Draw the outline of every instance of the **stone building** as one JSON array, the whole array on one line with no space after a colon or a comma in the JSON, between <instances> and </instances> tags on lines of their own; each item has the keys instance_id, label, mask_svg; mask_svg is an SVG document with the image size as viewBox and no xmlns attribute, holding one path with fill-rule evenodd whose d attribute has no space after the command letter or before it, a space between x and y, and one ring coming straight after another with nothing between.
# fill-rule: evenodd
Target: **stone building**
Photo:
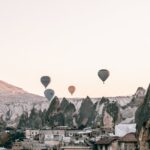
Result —
<instances>
[{"instance_id":1,"label":"stone building","mask_svg":"<svg viewBox=\"0 0 150 150\"><path fill-rule=\"evenodd\" d=\"M136 133L129 133L127 134L118 140L118 150L136 150L137 146L137 140L135 134Z\"/></svg>"},{"instance_id":2,"label":"stone building","mask_svg":"<svg viewBox=\"0 0 150 150\"><path fill-rule=\"evenodd\" d=\"M34 139L35 136L39 134L40 130L38 130L26 129L25 134L26 138L29 139Z\"/></svg>"},{"instance_id":3,"label":"stone building","mask_svg":"<svg viewBox=\"0 0 150 150\"><path fill-rule=\"evenodd\" d=\"M25 148L23 147L21 142L15 142L12 147L12 150L23 150Z\"/></svg>"},{"instance_id":4,"label":"stone building","mask_svg":"<svg viewBox=\"0 0 150 150\"><path fill-rule=\"evenodd\" d=\"M106 137L101 137L96 143L95 149L96 148L98 150L117 150L118 145L118 141L119 137L111 136L113 137L109 136L104 136Z\"/></svg>"},{"instance_id":5,"label":"stone building","mask_svg":"<svg viewBox=\"0 0 150 150\"><path fill-rule=\"evenodd\" d=\"M59 150L92 150L92 148L91 147L83 146L64 146L66 147L61 147L61 149Z\"/></svg>"}]
</instances>

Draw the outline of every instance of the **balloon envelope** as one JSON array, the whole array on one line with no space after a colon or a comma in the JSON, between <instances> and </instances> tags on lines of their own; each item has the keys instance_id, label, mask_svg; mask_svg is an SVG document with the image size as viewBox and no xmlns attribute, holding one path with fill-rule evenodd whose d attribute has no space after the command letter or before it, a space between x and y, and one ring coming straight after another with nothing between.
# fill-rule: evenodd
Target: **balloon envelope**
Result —
<instances>
[{"instance_id":1,"label":"balloon envelope","mask_svg":"<svg viewBox=\"0 0 150 150\"><path fill-rule=\"evenodd\" d=\"M48 86L51 80L49 76L42 76L41 78L41 82L45 88Z\"/></svg>"},{"instance_id":2,"label":"balloon envelope","mask_svg":"<svg viewBox=\"0 0 150 150\"><path fill-rule=\"evenodd\" d=\"M73 93L74 93L76 89L75 86L72 85L68 87L68 90L71 95L73 95Z\"/></svg>"},{"instance_id":3,"label":"balloon envelope","mask_svg":"<svg viewBox=\"0 0 150 150\"><path fill-rule=\"evenodd\" d=\"M45 97L50 101L51 99L52 101L52 97L53 98L55 93L54 90L50 89L46 89L44 92Z\"/></svg>"},{"instance_id":4,"label":"balloon envelope","mask_svg":"<svg viewBox=\"0 0 150 150\"><path fill-rule=\"evenodd\" d=\"M110 74L108 70L104 69L102 69L98 71L98 75L99 77L103 82L107 80L106 79L109 77L109 73Z\"/></svg>"}]
</instances>

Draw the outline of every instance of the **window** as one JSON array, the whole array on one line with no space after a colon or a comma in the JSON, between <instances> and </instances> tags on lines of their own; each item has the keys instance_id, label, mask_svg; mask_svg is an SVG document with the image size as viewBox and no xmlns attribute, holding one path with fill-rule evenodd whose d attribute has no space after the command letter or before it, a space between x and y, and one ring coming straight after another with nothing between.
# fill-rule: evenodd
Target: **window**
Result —
<instances>
[{"instance_id":1,"label":"window","mask_svg":"<svg viewBox=\"0 0 150 150\"><path fill-rule=\"evenodd\" d=\"M101 144L100 146L100 150L102 150L103 146Z\"/></svg>"},{"instance_id":2,"label":"window","mask_svg":"<svg viewBox=\"0 0 150 150\"><path fill-rule=\"evenodd\" d=\"M105 150L108 150L108 145L105 145Z\"/></svg>"},{"instance_id":3,"label":"window","mask_svg":"<svg viewBox=\"0 0 150 150\"><path fill-rule=\"evenodd\" d=\"M128 150L128 144L127 146L126 142L124 146L125 150Z\"/></svg>"},{"instance_id":4,"label":"window","mask_svg":"<svg viewBox=\"0 0 150 150\"><path fill-rule=\"evenodd\" d=\"M150 150L150 139L148 142L148 147Z\"/></svg>"}]
</instances>

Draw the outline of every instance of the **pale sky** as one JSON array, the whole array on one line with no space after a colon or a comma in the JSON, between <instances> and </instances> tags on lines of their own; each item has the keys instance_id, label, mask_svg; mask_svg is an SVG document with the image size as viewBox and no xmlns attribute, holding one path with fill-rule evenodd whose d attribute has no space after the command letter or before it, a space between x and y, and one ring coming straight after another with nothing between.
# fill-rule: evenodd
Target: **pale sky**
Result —
<instances>
[{"instance_id":1,"label":"pale sky","mask_svg":"<svg viewBox=\"0 0 150 150\"><path fill-rule=\"evenodd\" d=\"M43 75L49 75L52 81L48 87L55 90L56 95L59 97L71 97L67 90L68 86L74 84L77 89L73 97L84 97L88 95L91 97L112 96L130 95L134 93L139 85L147 89L150 79L150 0L0 0L0 78L2 80L22 88L25 90L36 94L43 95L44 88L40 82L40 77ZM104 68L110 70L110 76L104 85L103 84L97 75L97 71Z\"/></svg>"}]
</instances>

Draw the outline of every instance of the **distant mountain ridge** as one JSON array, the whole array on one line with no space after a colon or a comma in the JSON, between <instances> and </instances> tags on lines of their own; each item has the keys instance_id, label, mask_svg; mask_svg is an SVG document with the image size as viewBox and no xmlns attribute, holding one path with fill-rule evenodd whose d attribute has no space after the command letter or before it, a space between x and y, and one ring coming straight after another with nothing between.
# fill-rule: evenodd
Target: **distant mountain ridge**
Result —
<instances>
[{"instance_id":1,"label":"distant mountain ridge","mask_svg":"<svg viewBox=\"0 0 150 150\"><path fill-rule=\"evenodd\" d=\"M12 85L1 80L0 81L0 93L5 92L3 93L12 94L17 94L26 93L24 90L18 87Z\"/></svg>"},{"instance_id":2,"label":"distant mountain ridge","mask_svg":"<svg viewBox=\"0 0 150 150\"><path fill-rule=\"evenodd\" d=\"M46 101L46 98L43 97L35 94L29 93L25 91L21 88L15 86L0 80L0 102L3 103L15 102L19 102L23 101L22 102L26 101L28 102L33 101L31 102L35 101L33 102L42 101Z\"/></svg>"},{"instance_id":3,"label":"distant mountain ridge","mask_svg":"<svg viewBox=\"0 0 150 150\"><path fill-rule=\"evenodd\" d=\"M27 92L22 89L7 83L3 81L0 81L0 118L6 122L8 126L16 126L20 121L20 116L25 113L27 113L29 118L31 112L33 108L39 111L47 111L52 113L48 115L48 120L52 120L48 124L44 124L52 126L56 124L62 125L77 126L90 126L93 124L99 124L103 125L107 124L112 125L111 121L129 123L134 122L134 118L135 112L137 108L140 104L144 98L145 94L145 90L141 87L137 89L136 93L131 96L122 96L103 98L92 98L88 97L84 98L75 98L71 99L65 98L55 98L56 102L57 100L58 107L54 107L52 101L51 103L44 97L33 94ZM37 120L44 120L38 116ZM91 111L83 112L88 109ZM64 118L63 120L59 118ZM31 124L34 126L34 123ZM55 120L57 117L57 121ZM30 125L30 120L29 123Z\"/></svg>"}]
</instances>

